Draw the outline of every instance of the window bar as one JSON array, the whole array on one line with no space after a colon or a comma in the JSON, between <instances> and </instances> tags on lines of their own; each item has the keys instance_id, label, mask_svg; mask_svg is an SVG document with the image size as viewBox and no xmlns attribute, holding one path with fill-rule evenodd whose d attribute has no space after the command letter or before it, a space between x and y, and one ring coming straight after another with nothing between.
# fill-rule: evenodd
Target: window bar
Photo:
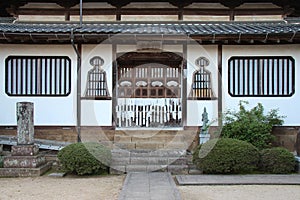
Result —
<instances>
[{"instance_id":1,"label":"window bar","mask_svg":"<svg viewBox=\"0 0 300 200\"><path fill-rule=\"evenodd\" d=\"M59 81L62 80L62 62L63 64L62 60L63 62L62 58L58 59L60 60L60 63L58 67L59 67L59 71L58 69L59 73L59 80L58 78ZM63 86L60 82L59 87L59 95L63 94L62 93L62 88Z\"/></svg>"},{"instance_id":2,"label":"window bar","mask_svg":"<svg viewBox=\"0 0 300 200\"><path fill-rule=\"evenodd\" d=\"M28 73L28 61L31 59L25 59L25 64L24 68L25 72L25 94L28 95L28 82L29 84L28 78L29 80Z\"/></svg>"},{"instance_id":3,"label":"window bar","mask_svg":"<svg viewBox=\"0 0 300 200\"><path fill-rule=\"evenodd\" d=\"M14 77L14 73L15 65L14 64L16 60L14 59L13 58L10 62L11 70L11 93L13 94L17 94L15 93L14 92L14 91L16 87L17 83L15 84L16 79L15 81Z\"/></svg>"},{"instance_id":4,"label":"window bar","mask_svg":"<svg viewBox=\"0 0 300 200\"><path fill-rule=\"evenodd\" d=\"M21 59L16 59L16 63L15 67L16 71L16 78L15 76L16 80L15 78L16 82L15 80L16 84L16 88L15 92L17 92L14 94L18 94L19 92L19 69L18 68L19 64L19 60Z\"/></svg>"},{"instance_id":5,"label":"window bar","mask_svg":"<svg viewBox=\"0 0 300 200\"><path fill-rule=\"evenodd\" d=\"M250 60L249 59L245 59L247 60L247 95L250 95Z\"/></svg>"},{"instance_id":6,"label":"window bar","mask_svg":"<svg viewBox=\"0 0 300 200\"><path fill-rule=\"evenodd\" d=\"M242 59L238 59L238 73L237 71L238 78L238 82L242 81L241 80L241 68L240 70L241 66L241 62L240 64L241 60ZM238 84L238 91L237 91L240 96L241 94L241 86L242 85Z\"/></svg>"},{"instance_id":7,"label":"window bar","mask_svg":"<svg viewBox=\"0 0 300 200\"><path fill-rule=\"evenodd\" d=\"M287 91L287 95L291 93L293 91L290 91L290 81L289 77L290 71L289 73L290 69L290 60L287 60L287 78L286 80L287 84L286 85L287 89L286 87Z\"/></svg>"},{"instance_id":8,"label":"window bar","mask_svg":"<svg viewBox=\"0 0 300 200\"><path fill-rule=\"evenodd\" d=\"M266 73L266 63L267 63L269 59L263 59L262 72L262 77L261 88L262 94L263 96L266 92L266 83L265 79Z\"/></svg>"},{"instance_id":9,"label":"window bar","mask_svg":"<svg viewBox=\"0 0 300 200\"><path fill-rule=\"evenodd\" d=\"M233 95L236 95L236 86L235 88L236 84L236 64L235 66L236 63L235 62L237 61L233 60L232 62L233 66L232 64L233 71L232 75L233 74L232 80L233 80L232 88L233 92Z\"/></svg>"},{"instance_id":10,"label":"window bar","mask_svg":"<svg viewBox=\"0 0 300 200\"><path fill-rule=\"evenodd\" d=\"M257 59L253 59L252 72L253 70L252 75L252 95L255 95L255 71L257 70L255 70L257 67Z\"/></svg>"},{"instance_id":11,"label":"window bar","mask_svg":"<svg viewBox=\"0 0 300 200\"><path fill-rule=\"evenodd\" d=\"M63 94L66 94L67 90L66 87L67 89L66 84L67 78L66 73L67 69L66 71L67 64L67 60L65 59L64 58L63 72L63 80L64 80L62 84L63 84Z\"/></svg>"},{"instance_id":12,"label":"window bar","mask_svg":"<svg viewBox=\"0 0 300 200\"><path fill-rule=\"evenodd\" d=\"M245 73L246 69L245 71L246 64L245 66L246 61L247 60L243 59L242 70L242 80L243 78L242 86L242 94L245 95L246 93L246 83L247 85L246 80L246 74Z\"/></svg>"},{"instance_id":13,"label":"window bar","mask_svg":"<svg viewBox=\"0 0 300 200\"><path fill-rule=\"evenodd\" d=\"M270 94L275 95L275 80L274 82L275 78L275 72L274 74L275 70L275 63L273 59L271 60L272 66L271 64L272 70L272 81L271 79L272 87L272 93Z\"/></svg>"},{"instance_id":14,"label":"window bar","mask_svg":"<svg viewBox=\"0 0 300 200\"><path fill-rule=\"evenodd\" d=\"M280 67L280 59L277 59L277 95L281 94L280 93L280 73L279 75Z\"/></svg>"},{"instance_id":15,"label":"window bar","mask_svg":"<svg viewBox=\"0 0 300 200\"><path fill-rule=\"evenodd\" d=\"M258 59L257 62L258 63L257 70L257 94L260 95L262 94L261 86L262 82L261 84L262 76L261 78L262 71L261 71L262 69L262 65L263 59Z\"/></svg>"},{"instance_id":16,"label":"window bar","mask_svg":"<svg viewBox=\"0 0 300 200\"><path fill-rule=\"evenodd\" d=\"M29 79L29 86L28 90L30 95L32 95L33 91L33 79L32 64L32 59L29 59L28 62L29 78L28 81Z\"/></svg>"},{"instance_id":17,"label":"window bar","mask_svg":"<svg viewBox=\"0 0 300 200\"><path fill-rule=\"evenodd\" d=\"M44 58L42 59L42 63L45 63L41 65L44 66L44 72L45 70L44 75L44 82L43 80L44 84L44 92L47 96L48 92L48 84L47 86L48 79L47 81L48 75L48 67L47 60L48 59ZM51 91L50 92L51 94Z\"/></svg>"},{"instance_id":18,"label":"window bar","mask_svg":"<svg viewBox=\"0 0 300 200\"><path fill-rule=\"evenodd\" d=\"M228 75L228 87L229 93L232 93L232 82L234 82L230 80L232 80L231 74L233 73L232 60L229 60L228 68L229 68L227 73Z\"/></svg>"},{"instance_id":19,"label":"window bar","mask_svg":"<svg viewBox=\"0 0 300 200\"><path fill-rule=\"evenodd\" d=\"M285 82L285 72L286 68L285 70L286 66L286 62L287 60L286 59L282 59L282 62L281 67L282 67L281 71L282 75L281 79L282 85L281 83L282 88L281 86L282 91L281 94L284 95L289 94L287 93L286 93L284 88Z\"/></svg>"}]
</instances>

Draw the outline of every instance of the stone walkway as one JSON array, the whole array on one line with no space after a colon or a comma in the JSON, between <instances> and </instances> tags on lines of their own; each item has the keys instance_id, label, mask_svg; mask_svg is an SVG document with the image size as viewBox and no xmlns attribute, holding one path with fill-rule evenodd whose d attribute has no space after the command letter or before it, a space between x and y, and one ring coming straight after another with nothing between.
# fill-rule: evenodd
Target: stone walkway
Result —
<instances>
[{"instance_id":1,"label":"stone walkway","mask_svg":"<svg viewBox=\"0 0 300 200\"><path fill-rule=\"evenodd\" d=\"M177 174L176 179L179 185L300 185L300 175L298 174L292 174L290 175L178 175Z\"/></svg>"},{"instance_id":2,"label":"stone walkway","mask_svg":"<svg viewBox=\"0 0 300 200\"><path fill-rule=\"evenodd\" d=\"M180 192L179 192L173 179L170 173L158 172L153 173L129 173L126 177L122 190L119 197L119 200L181 200Z\"/></svg>"}]
</instances>

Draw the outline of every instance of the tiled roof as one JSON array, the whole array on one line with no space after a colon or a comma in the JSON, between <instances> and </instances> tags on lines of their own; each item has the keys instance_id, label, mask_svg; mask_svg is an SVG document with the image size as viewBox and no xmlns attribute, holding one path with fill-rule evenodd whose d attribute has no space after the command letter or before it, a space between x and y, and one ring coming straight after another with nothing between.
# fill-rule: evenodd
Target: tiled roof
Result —
<instances>
[{"instance_id":1,"label":"tiled roof","mask_svg":"<svg viewBox=\"0 0 300 200\"><path fill-rule=\"evenodd\" d=\"M236 35L244 35L253 36L270 34L271 35L292 35L296 36L299 31L300 33L300 19L292 22L281 21L271 22L195 22L122 22L100 23L84 23L80 28L78 24L72 23L0 23L0 36L9 34L20 35L25 35L44 34L48 35L55 34L69 35L73 29L73 34L80 35L93 35L97 34L102 35L109 34L113 35L118 34L131 34L176 35L198 36L200 37L210 35L226 37L230 37Z\"/></svg>"}]
</instances>

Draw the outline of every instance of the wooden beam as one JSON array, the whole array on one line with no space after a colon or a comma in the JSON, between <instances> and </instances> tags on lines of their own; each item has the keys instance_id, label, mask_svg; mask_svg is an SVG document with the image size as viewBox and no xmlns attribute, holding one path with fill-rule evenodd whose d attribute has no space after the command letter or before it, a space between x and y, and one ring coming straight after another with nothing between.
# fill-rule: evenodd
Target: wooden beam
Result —
<instances>
[{"instance_id":1,"label":"wooden beam","mask_svg":"<svg viewBox=\"0 0 300 200\"><path fill-rule=\"evenodd\" d=\"M179 19L181 19L181 15L215 15L219 16L226 15L230 15L233 11L235 15L284 15L292 13L294 9L273 8L265 9L232 9L234 10L226 9L205 9L185 8L181 10L176 8L123 8L119 10L115 8L90 8L88 9L83 9L83 15L143 15L176 15L180 16ZM10 14L19 15L65 15L66 9L62 8L57 9L47 8L36 9L28 8L10 8L8 10ZM79 9L70 8L70 15L79 15Z\"/></svg>"}]
</instances>

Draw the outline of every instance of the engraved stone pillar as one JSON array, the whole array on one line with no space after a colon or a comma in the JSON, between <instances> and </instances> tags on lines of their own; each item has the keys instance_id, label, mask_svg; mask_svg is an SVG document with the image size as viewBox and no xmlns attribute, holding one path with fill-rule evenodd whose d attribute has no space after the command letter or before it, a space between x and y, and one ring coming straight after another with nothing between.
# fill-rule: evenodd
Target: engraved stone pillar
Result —
<instances>
[{"instance_id":1,"label":"engraved stone pillar","mask_svg":"<svg viewBox=\"0 0 300 200\"><path fill-rule=\"evenodd\" d=\"M29 102L18 102L17 105L17 144L20 145L33 145L34 143L34 110L33 103Z\"/></svg>"}]
</instances>

